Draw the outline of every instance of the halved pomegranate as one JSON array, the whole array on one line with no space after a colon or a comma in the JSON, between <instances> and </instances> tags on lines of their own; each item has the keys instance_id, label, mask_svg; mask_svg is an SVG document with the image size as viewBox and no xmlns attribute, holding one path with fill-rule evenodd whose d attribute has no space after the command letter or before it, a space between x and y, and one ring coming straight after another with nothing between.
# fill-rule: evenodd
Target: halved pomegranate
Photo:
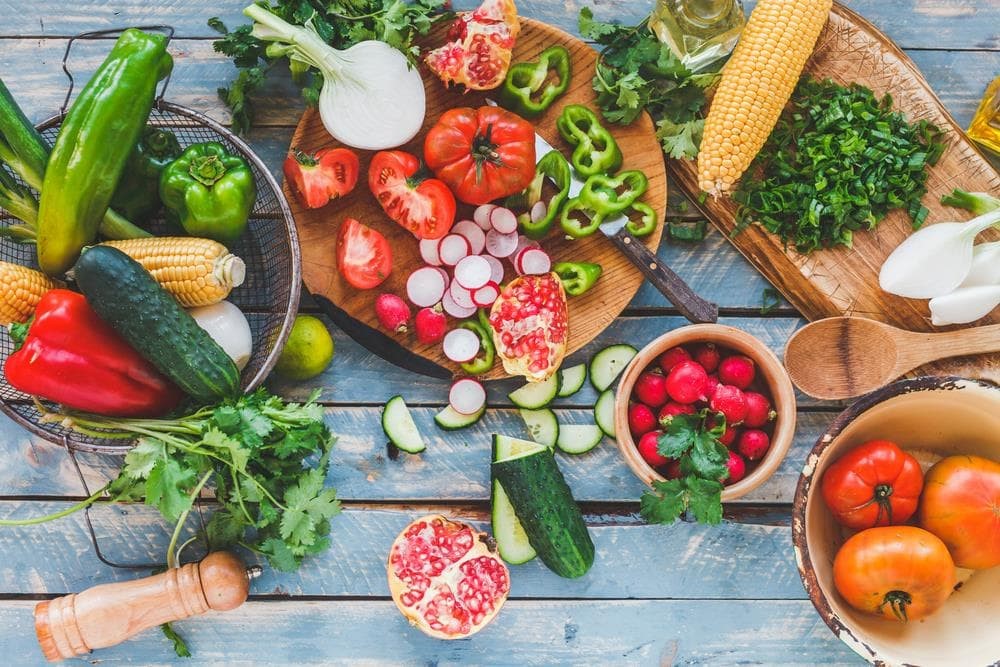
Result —
<instances>
[{"instance_id":1,"label":"halved pomegranate","mask_svg":"<svg viewBox=\"0 0 1000 667\"><path fill-rule=\"evenodd\" d=\"M448 33L449 42L427 54L425 61L429 67L445 84L460 83L473 90L490 90L500 85L505 78L510 64L513 47L520 28L516 7L513 0L485 0L481 6L473 11L459 12Z\"/></svg>"},{"instance_id":2,"label":"halved pomegranate","mask_svg":"<svg viewBox=\"0 0 1000 667\"><path fill-rule=\"evenodd\" d=\"M513 375L522 375L530 382L541 382L551 376L559 367L566 353L568 330L568 315L566 298L562 283L554 272L540 275L527 275L519 277L506 285L492 307L489 318L497 351L507 372Z\"/></svg>"},{"instance_id":3,"label":"halved pomegranate","mask_svg":"<svg viewBox=\"0 0 1000 667\"><path fill-rule=\"evenodd\" d=\"M494 540L487 534L478 532L468 525L450 520L440 515L427 515L412 522L398 535L391 548L387 562L389 590L398 608L411 623L430 636L441 639L455 639L467 637L479 631L493 619L505 602L510 589L509 571L497 553Z\"/></svg>"}]
</instances>

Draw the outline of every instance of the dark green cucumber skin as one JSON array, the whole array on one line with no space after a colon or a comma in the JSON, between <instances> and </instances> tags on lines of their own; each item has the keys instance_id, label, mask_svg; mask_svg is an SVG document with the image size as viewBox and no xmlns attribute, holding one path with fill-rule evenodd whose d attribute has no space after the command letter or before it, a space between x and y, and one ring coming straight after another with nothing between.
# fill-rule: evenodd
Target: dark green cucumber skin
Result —
<instances>
[{"instance_id":1,"label":"dark green cucumber skin","mask_svg":"<svg viewBox=\"0 0 1000 667\"><path fill-rule=\"evenodd\" d=\"M492 463L491 472L498 479L509 498L533 548L548 568L560 576L568 578L583 577L593 564L595 551L593 543L580 511L550 449L546 448L538 453L510 460Z\"/></svg>"},{"instance_id":2,"label":"dark green cucumber skin","mask_svg":"<svg viewBox=\"0 0 1000 667\"><path fill-rule=\"evenodd\" d=\"M141 265L117 249L105 246L93 246L82 253L74 268L76 283L98 315L113 328L146 359L190 396L200 401L211 402L238 395L240 388L240 373L232 359L156 281Z\"/></svg>"}]
</instances>

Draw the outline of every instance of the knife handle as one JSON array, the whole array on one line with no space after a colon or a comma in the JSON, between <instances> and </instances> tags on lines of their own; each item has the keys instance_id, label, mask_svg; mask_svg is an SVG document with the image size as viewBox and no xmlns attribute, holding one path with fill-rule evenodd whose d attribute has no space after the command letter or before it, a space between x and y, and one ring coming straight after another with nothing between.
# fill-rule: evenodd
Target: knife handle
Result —
<instances>
[{"instance_id":1,"label":"knife handle","mask_svg":"<svg viewBox=\"0 0 1000 667\"><path fill-rule=\"evenodd\" d=\"M715 323L718 319L718 305L705 300L696 294L678 275L667 266L642 243L622 228L610 238L619 249L672 304L689 320L696 323Z\"/></svg>"}]
</instances>

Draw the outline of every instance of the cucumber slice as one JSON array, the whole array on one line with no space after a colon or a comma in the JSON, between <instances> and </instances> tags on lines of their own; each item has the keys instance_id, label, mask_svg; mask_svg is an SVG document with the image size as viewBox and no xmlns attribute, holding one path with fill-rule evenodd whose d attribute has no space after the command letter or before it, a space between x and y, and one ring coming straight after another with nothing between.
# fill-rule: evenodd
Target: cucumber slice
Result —
<instances>
[{"instance_id":1,"label":"cucumber slice","mask_svg":"<svg viewBox=\"0 0 1000 667\"><path fill-rule=\"evenodd\" d=\"M560 379L560 387L557 393L558 397L567 397L572 395L581 389L586 380L587 374L586 364L579 364L559 371Z\"/></svg>"},{"instance_id":2,"label":"cucumber slice","mask_svg":"<svg viewBox=\"0 0 1000 667\"><path fill-rule=\"evenodd\" d=\"M589 371L591 383L597 391L602 392L611 387L623 370L637 353L636 349L630 345L624 344L618 344L600 350L591 360Z\"/></svg>"},{"instance_id":3,"label":"cucumber slice","mask_svg":"<svg viewBox=\"0 0 1000 667\"><path fill-rule=\"evenodd\" d=\"M501 558L509 564L522 564L536 558L536 550L531 546L523 527L518 519L508 498L499 481L494 479L492 486L491 509L492 531Z\"/></svg>"},{"instance_id":4,"label":"cucumber slice","mask_svg":"<svg viewBox=\"0 0 1000 667\"><path fill-rule=\"evenodd\" d=\"M559 436L555 445L562 451L569 454L580 454L590 451L599 444L604 434L600 427L593 424L565 424L560 426Z\"/></svg>"},{"instance_id":5,"label":"cucumber slice","mask_svg":"<svg viewBox=\"0 0 1000 667\"><path fill-rule=\"evenodd\" d=\"M510 393L508 397L516 407L532 410L543 408L550 404L557 394L559 389L559 373L555 373L549 378L539 383L529 383Z\"/></svg>"},{"instance_id":6,"label":"cucumber slice","mask_svg":"<svg viewBox=\"0 0 1000 667\"><path fill-rule=\"evenodd\" d=\"M555 446L560 429L555 414L549 409L532 410L520 409L520 414L526 425L532 440L539 444L551 447Z\"/></svg>"},{"instance_id":7,"label":"cucumber slice","mask_svg":"<svg viewBox=\"0 0 1000 667\"><path fill-rule=\"evenodd\" d=\"M485 406L475 413L469 415L461 414L449 405L440 412L435 415L434 420L439 427L444 430L450 431L462 429L472 425L478 422L485 412Z\"/></svg>"},{"instance_id":8,"label":"cucumber slice","mask_svg":"<svg viewBox=\"0 0 1000 667\"><path fill-rule=\"evenodd\" d=\"M403 398L397 395L389 399L383 410L382 417L382 426L385 433L390 440L398 449L410 453L418 453L424 451L426 446L407 407Z\"/></svg>"},{"instance_id":9,"label":"cucumber slice","mask_svg":"<svg viewBox=\"0 0 1000 667\"><path fill-rule=\"evenodd\" d=\"M604 433L613 439L616 438L614 413L615 411L615 392L611 389L606 389L599 397L594 408L595 420L597 424Z\"/></svg>"}]
</instances>

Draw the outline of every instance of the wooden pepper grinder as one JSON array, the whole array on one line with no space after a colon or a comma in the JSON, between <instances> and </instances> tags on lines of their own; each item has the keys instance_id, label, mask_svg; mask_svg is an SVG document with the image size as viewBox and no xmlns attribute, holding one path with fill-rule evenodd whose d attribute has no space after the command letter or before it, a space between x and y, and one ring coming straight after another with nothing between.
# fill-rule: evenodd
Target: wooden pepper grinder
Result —
<instances>
[{"instance_id":1,"label":"wooden pepper grinder","mask_svg":"<svg viewBox=\"0 0 1000 667\"><path fill-rule=\"evenodd\" d=\"M209 610L226 611L240 606L247 599L250 579L260 574L260 568L248 568L232 553L221 551L212 553L198 563L191 563L154 576L128 582L99 585L79 593L41 602L35 607L35 628L44 657L52 662L87 653L94 649L113 646L147 629L166 623L201 614Z\"/></svg>"}]
</instances>

